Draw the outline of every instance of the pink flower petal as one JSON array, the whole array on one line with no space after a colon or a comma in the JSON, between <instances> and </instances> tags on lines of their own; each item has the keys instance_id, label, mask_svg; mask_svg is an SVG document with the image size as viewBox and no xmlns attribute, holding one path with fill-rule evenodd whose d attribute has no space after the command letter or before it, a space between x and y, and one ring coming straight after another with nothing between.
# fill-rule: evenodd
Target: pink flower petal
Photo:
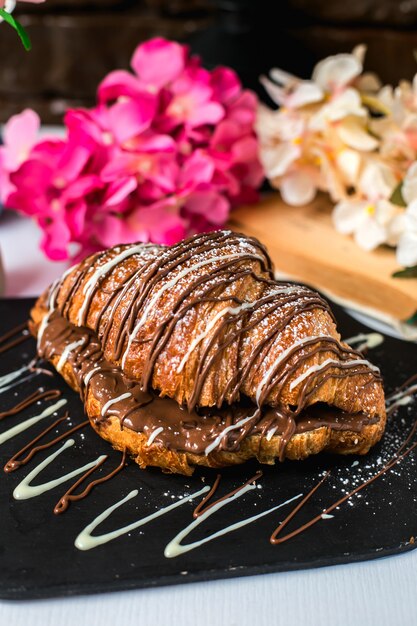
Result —
<instances>
[{"instance_id":1,"label":"pink flower petal","mask_svg":"<svg viewBox=\"0 0 417 626\"><path fill-rule=\"evenodd\" d=\"M143 89L141 88L137 78L130 73L124 70L115 70L117 71L110 72L99 85L97 93L99 102L107 102L115 100L122 96L133 98L142 93Z\"/></svg>"},{"instance_id":2,"label":"pink flower petal","mask_svg":"<svg viewBox=\"0 0 417 626\"><path fill-rule=\"evenodd\" d=\"M224 196L213 191L195 191L189 198L184 206L184 210L188 212L202 214L210 223L218 225L223 225L228 219L230 208L230 204Z\"/></svg>"},{"instance_id":3,"label":"pink flower petal","mask_svg":"<svg viewBox=\"0 0 417 626\"><path fill-rule=\"evenodd\" d=\"M214 164L210 157L201 151L195 151L185 162L180 174L179 181L180 186L187 186L194 187L201 183L207 183L211 181L214 173Z\"/></svg>"},{"instance_id":4,"label":"pink flower petal","mask_svg":"<svg viewBox=\"0 0 417 626\"><path fill-rule=\"evenodd\" d=\"M44 231L44 235L41 244L41 248L51 260L61 261L69 258L68 247L71 237L69 229L60 215L55 220L51 221L51 220L46 221L40 220L39 223Z\"/></svg>"},{"instance_id":5,"label":"pink flower petal","mask_svg":"<svg viewBox=\"0 0 417 626\"><path fill-rule=\"evenodd\" d=\"M15 185L17 189L26 190L33 195L39 195L45 192L49 186L51 178L54 172L54 167L49 165L42 161L37 159L30 159L21 165L19 169L15 173L11 174L11 182Z\"/></svg>"},{"instance_id":6,"label":"pink flower petal","mask_svg":"<svg viewBox=\"0 0 417 626\"><path fill-rule=\"evenodd\" d=\"M90 155L89 149L85 146L71 142L66 145L66 149L62 155L53 179L53 184L58 188L62 188L66 186L69 181L73 181L79 176L86 165Z\"/></svg>"},{"instance_id":7,"label":"pink flower petal","mask_svg":"<svg viewBox=\"0 0 417 626\"><path fill-rule=\"evenodd\" d=\"M137 180L133 177L124 177L126 178L119 179L110 184L107 190L106 195L104 199L104 204L109 207L113 207L118 205L125 200L132 192L136 190L137 186Z\"/></svg>"},{"instance_id":8,"label":"pink flower petal","mask_svg":"<svg viewBox=\"0 0 417 626\"><path fill-rule=\"evenodd\" d=\"M254 161L258 161L258 143L254 136L246 136L235 142L232 147L231 150L232 157L234 162L241 163L245 163Z\"/></svg>"},{"instance_id":9,"label":"pink flower petal","mask_svg":"<svg viewBox=\"0 0 417 626\"><path fill-rule=\"evenodd\" d=\"M4 143L7 149L6 154L7 168L12 171L18 167L29 155L30 150L36 141L40 125L40 118L32 109L25 109L22 113L12 116L5 125L3 131L3 137Z\"/></svg>"},{"instance_id":10,"label":"pink flower petal","mask_svg":"<svg viewBox=\"0 0 417 626\"><path fill-rule=\"evenodd\" d=\"M183 71L188 51L186 47L176 43L168 41L162 38L154 38L140 45L135 51L132 57L131 64L133 69L138 76L141 84L158 89L166 85L177 78Z\"/></svg>"},{"instance_id":11,"label":"pink flower petal","mask_svg":"<svg viewBox=\"0 0 417 626\"><path fill-rule=\"evenodd\" d=\"M214 130L214 132L210 141L210 145L220 152L224 152L228 151L233 143L242 137L242 130L238 123L229 119L225 119L218 124Z\"/></svg>"},{"instance_id":12,"label":"pink flower petal","mask_svg":"<svg viewBox=\"0 0 417 626\"><path fill-rule=\"evenodd\" d=\"M89 194L103 188L103 183L97 175L91 174L93 175L86 175L74 180L62 193L61 198L64 204L69 203L84 198Z\"/></svg>"},{"instance_id":13,"label":"pink flower petal","mask_svg":"<svg viewBox=\"0 0 417 626\"><path fill-rule=\"evenodd\" d=\"M132 139L124 144L123 149L134 152L175 152L177 148L177 144L174 138L165 134L155 134L153 130L147 130L139 136Z\"/></svg>"},{"instance_id":14,"label":"pink flower petal","mask_svg":"<svg viewBox=\"0 0 417 626\"><path fill-rule=\"evenodd\" d=\"M246 90L241 92L241 93L228 109L227 115L228 119L235 121L236 123L240 125L242 132L248 132L252 131L255 120L258 100L256 95L253 92Z\"/></svg>"},{"instance_id":15,"label":"pink flower petal","mask_svg":"<svg viewBox=\"0 0 417 626\"><path fill-rule=\"evenodd\" d=\"M118 102L111 107L108 113L109 123L112 129L114 135L118 142L122 144L137 136L149 127L156 112L156 99L155 95L142 93L141 95L132 100Z\"/></svg>"},{"instance_id":16,"label":"pink flower petal","mask_svg":"<svg viewBox=\"0 0 417 626\"><path fill-rule=\"evenodd\" d=\"M213 89L213 96L222 103L226 104L238 96L241 90L241 83L236 73L232 69L225 67L216 67L211 74L211 85Z\"/></svg>"},{"instance_id":17,"label":"pink flower petal","mask_svg":"<svg viewBox=\"0 0 417 626\"><path fill-rule=\"evenodd\" d=\"M215 124L219 122L224 116L224 109L222 105L216 102L207 102L209 103L202 104L190 111L189 117L184 121L190 126L197 126L207 124Z\"/></svg>"},{"instance_id":18,"label":"pink flower petal","mask_svg":"<svg viewBox=\"0 0 417 626\"><path fill-rule=\"evenodd\" d=\"M14 190L15 192L15 186L11 183L10 178L9 172L5 165L5 148L0 146L0 204L6 205L9 197Z\"/></svg>"},{"instance_id":19,"label":"pink flower petal","mask_svg":"<svg viewBox=\"0 0 417 626\"><path fill-rule=\"evenodd\" d=\"M71 234L71 238L76 240L82 236L86 226L86 216L88 208L88 203L81 199L72 204L68 207L66 207L65 216L66 224ZM54 231L55 236L59 235L58 231Z\"/></svg>"}]
</instances>

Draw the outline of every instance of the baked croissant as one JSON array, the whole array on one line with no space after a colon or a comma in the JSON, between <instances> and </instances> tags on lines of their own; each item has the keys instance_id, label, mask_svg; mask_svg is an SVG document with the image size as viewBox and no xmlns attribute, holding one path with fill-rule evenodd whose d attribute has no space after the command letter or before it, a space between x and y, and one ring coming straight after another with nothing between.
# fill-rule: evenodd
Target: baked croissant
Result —
<instances>
[{"instance_id":1,"label":"baked croissant","mask_svg":"<svg viewBox=\"0 0 417 626\"><path fill-rule=\"evenodd\" d=\"M382 437L386 419L383 389L379 370L341 340L328 305L319 294L303 286L274 281L272 263L264 247L256 240L228 230L194 236L172 247L147 244L123 245L92 255L66 272L36 303L32 311L31 331L37 336L39 354L52 362L72 388L80 392L93 428L119 450L127 449L141 467L158 466L167 471L190 475L195 465L219 467L243 462L252 457L270 465L278 458L300 459L321 451L363 454Z\"/></svg>"}]
</instances>

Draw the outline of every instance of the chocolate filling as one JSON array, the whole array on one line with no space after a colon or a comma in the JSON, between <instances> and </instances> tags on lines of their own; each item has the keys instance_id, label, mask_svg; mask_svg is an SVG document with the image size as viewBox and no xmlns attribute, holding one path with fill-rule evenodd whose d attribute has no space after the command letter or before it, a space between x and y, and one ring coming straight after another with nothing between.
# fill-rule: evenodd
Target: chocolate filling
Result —
<instances>
[{"instance_id":1,"label":"chocolate filling","mask_svg":"<svg viewBox=\"0 0 417 626\"><path fill-rule=\"evenodd\" d=\"M281 435L280 459L284 458L286 445L294 434L309 431L324 426L337 430L351 431L360 433L364 426L378 422L378 417L370 418L361 412L353 415L322 403L306 407L302 411L292 410L288 407L255 406L249 399L244 398L230 405L219 407L200 407L188 408L167 397L161 397L153 390L144 391L139 382L127 378L119 367L112 365L104 359L100 343L95 333L84 327L80 328L71 324L55 310L50 316L39 342L39 354L49 360L55 356L61 357L71 343L74 347L68 352L66 360L71 365L81 391L81 398L84 400L88 386L102 408L102 414L96 417L96 423L105 423L110 416L116 416L119 420L121 429L128 428L136 432L143 433L150 439L158 428L160 433L153 437L154 441L169 449L204 454L208 446L220 437L216 450L238 451L241 442L249 435L259 435L267 440L274 435ZM232 426L226 433L222 436L223 431Z\"/></svg>"}]
</instances>

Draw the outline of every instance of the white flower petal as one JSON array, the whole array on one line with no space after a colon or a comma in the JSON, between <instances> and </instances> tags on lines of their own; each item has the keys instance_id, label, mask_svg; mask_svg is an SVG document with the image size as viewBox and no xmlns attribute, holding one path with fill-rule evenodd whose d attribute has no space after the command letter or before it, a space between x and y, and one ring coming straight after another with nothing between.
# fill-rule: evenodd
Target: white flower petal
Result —
<instances>
[{"instance_id":1,"label":"white flower petal","mask_svg":"<svg viewBox=\"0 0 417 626\"><path fill-rule=\"evenodd\" d=\"M402 213L397 215L388 223L386 227L387 237L387 244L394 247L398 245L400 239L404 232L405 227L404 214L404 210Z\"/></svg>"},{"instance_id":2,"label":"white flower petal","mask_svg":"<svg viewBox=\"0 0 417 626\"><path fill-rule=\"evenodd\" d=\"M361 162L361 158L357 151L345 148L347 149L343 149L337 154L336 159L337 166L341 173L344 179L348 185L356 186L357 180L359 173Z\"/></svg>"},{"instance_id":3,"label":"white flower petal","mask_svg":"<svg viewBox=\"0 0 417 626\"><path fill-rule=\"evenodd\" d=\"M417 264L417 232L405 232L401 237L398 244L397 251L397 259L400 265L407 267L411 267Z\"/></svg>"},{"instance_id":4,"label":"white flower petal","mask_svg":"<svg viewBox=\"0 0 417 626\"><path fill-rule=\"evenodd\" d=\"M289 142L285 142L272 147L264 148L261 145L260 156L267 177L272 179L284 175L295 160L299 158L301 151L299 146Z\"/></svg>"},{"instance_id":5,"label":"white flower petal","mask_svg":"<svg viewBox=\"0 0 417 626\"><path fill-rule=\"evenodd\" d=\"M366 201L350 200L346 200L338 203L334 208L332 215L334 225L337 231L342 234L352 234L359 228L361 223L366 219L365 209L368 203Z\"/></svg>"},{"instance_id":6,"label":"white flower petal","mask_svg":"<svg viewBox=\"0 0 417 626\"><path fill-rule=\"evenodd\" d=\"M289 84L294 84L300 81L296 76L283 70L279 68L272 68L269 72L270 78L276 83L285 87Z\"/></svg>"},{"instance_id":7,"label":"white flower petal","mask_svg":"<svg viewBox=\"0 0 417 626\"><path fill-rule=\"evenodd\" d=\"M281 180L280 189L283 200L287 203L294 206L299 206L307 204L313 200L316 194L316 187L313 176L309 172L307 169L300 169L286 176Z\"/></svg>"},{"instance_id":8,"label":"white flower petal","mask_svg":"<svg viewBox=\"0 0 417 626\"><path fill-rule=\"evenodd\" d=\"M323 191L329 194L333 202L338 202L346 197L346 189L339 171L332 159L330 159L324 150L316 149L313 153L319 161L321 178L319 188Z\"/></svg>"},{"instance_id":9,"label":"white flower petal","mask_svg":"<svg viewBox=\"0 0 417 626\"><path fill-rule=\"evenodd\" d=\"M366 165L360 178L358 186L359 191L366 197L371 199L371 201L376 201L383 198L390 198L397 184L397 180L394 173L388 165L379 160L370 160Z\"/></svg>"},{"instance_id":10,"label":"white flower petal","mask_svg":"<svg viewBox=\"0 0 417 626\"><path fill-rule=\"evenodd\" d=\"M271 81L263 75L259 77L260 84L261 83L272 100L277 104L284 107L286 95L286 90L280 87Z\"/></svg>"},{"instance_id":11,"label":"white flower petal","mask_svg":"<svg viewBox=\"0 0 417 626\"><path fill-rule=\"evenodd\" d=\"M362 105L359 93L355 90L349 88L330 99L327 104L323 106L310 118L309 127L313 130L325 130L328 122L336 122L345 118L350 115L361 117L366 116L366 112Z\"/></svg>"},{"instance_id":12,"label":"white flower petal","mask_svg":"<svg viewBox=\"0 0 417 626\"><path fill-rule=\"evenodd\" d=\"M357 78L355 82L355 86L362 92L375 93L379 91L382 86L381 82L379 78L375 73L371 72L366 72Z\"/></svg>"},{"instance_id":13,"label":"white flower petal","mask_svg":"<svg viewBox=\"0 0 417 626\"><path fill-rule=\"evenodd\" d=\"M417 199L417 160L409 167L407 171L404 179L402 188L401 192L405 202L408 204L412 203L413 201Z\"/></svg>"},{"instance_id":14,"label":"white flower petal","mask_svg":"<svg viewBox=\"0 0 417 626\"><path fill-rule=\"evenodd\" d=\"M362 70L362 64L358 58L350 54L339 54L327 58L321 61L315 66L312 77L312 80L325 90L329 92L334 92L347 85L355 78L361 74Z\"/></svg>"},{"instance_id":15,"label":"white flower petal","mask_svg":"<svg viewBox=\"0 0 417 626\"><path fill-rule=\"evenodd\" d=\"M375 150L378 146L378 140L370 135L364 127L362 121L355 117L350 116L341 121L337 128L337 131L342 141L348 146L357 150L364 151L370 151Z\"/></svg>"},{"instance_id":16,"label":"white flower petal","mask_svg":"<svg viewBox=\"0 0 417 626\"><path fill-rule=\"evenodd\" d=\"M367 46L364 44L357 44L352 51L352 57L353 55L362 66L363 66L364 61L367 49Z\"/></svg>"},{"instance_id":17,"label":"white flower petal","mask_svg":"<svg viewBox=\"0 0 417 626\"><path fill-rule=\"evenodd\" d=\"M375 210L375 218L380 225L386 227L397 215L404 214L404 209L394 205L389 201L385 199L381 199L376 203Z\"/></svg>"},{"instance_id":18,"label":"white flower petal","mask_svg":"<svg viewBox=\"0 0 417 626\"><path fill-rule=\"evenodd\" d=\"M409 204L406 210L407 225L412 229L417 231L417 200L415 200Z\"/></svg>"},{"instance_id":19,"label":"white flower petal","mask_svg":"<svg viewBox=\"0 0 417 626\"><path fill-rule=\"evenodd\" d=\"M391 85L384 85L380 90L377 95L377 97L385 108L389 110L393 109L394 95L394 91Z\"/></svg>"},{"instance_id":20,"label":"white flower petal","mask_svg":"<svg viewBox=\"0 0 417 626\"><path fill-rule=\"evenodd\" d=\"M362 222L355 232L354 237L357 244L365 250L370 251L374 249L386 241L386 230L370 216L365 219Z\"/></svg>"},{"instance_id":21,"label":"white flower petal","mask_svg":"<svg viewBox=\"0 0 417 626\"><path fill-rule=\"evenodd\" d=\"M269 95L277 104L292 109L296 109L306 105L321 101L325 97L320 87L311 81L304 81L276 68L270 71L270 76L275 82L264 76L260 76L260 81Z\"/></svg>"},{"instance_id":22,"label":"white flower petal","mask_svg":"<svg viewBox=\"0 0 417 626\"><path fill-rule=\"evenodd\" d=\"M323 99L324 95L320 87L309 81L304 81L295 87L295 89L287 96L286 103L286 107L293 109L299 108L303 106L321 101Z\"/></svg>"}]
</instances>

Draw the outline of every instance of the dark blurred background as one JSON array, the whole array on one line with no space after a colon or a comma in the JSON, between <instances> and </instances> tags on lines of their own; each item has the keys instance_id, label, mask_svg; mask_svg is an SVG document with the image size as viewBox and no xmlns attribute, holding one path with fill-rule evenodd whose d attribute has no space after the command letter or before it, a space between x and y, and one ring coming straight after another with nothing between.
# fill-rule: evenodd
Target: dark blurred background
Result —
<instances>
[{"instance_id":1,"label":"dark blurred background","mask_svg":"<svg viewBox=\"0 0 417 626\"><path fill-rule=\"evenodd\" d=\"M36 108L45 123L59 123L67 106L84 106L93 104L96 86L109 70L128 67L130 57L137 44L150 37L157 35L188 42L193 50L201 55L207 68L226 63L236 69L245 85L263 93L258 83L258 75L274 65L307 77L316 61L329 54L350 50L358 43L368 44L366 68L377 72L384 82L395 83L401 78L412 78L417 69L414 53L417 48L417 0L137 0L48 0L44 5L21 4L15 14L27 29L32 40L33 50L25 54L13 30L3 24L0 29L0 88L1 122L27 106Z\"/></svg>"}]
</instances>

